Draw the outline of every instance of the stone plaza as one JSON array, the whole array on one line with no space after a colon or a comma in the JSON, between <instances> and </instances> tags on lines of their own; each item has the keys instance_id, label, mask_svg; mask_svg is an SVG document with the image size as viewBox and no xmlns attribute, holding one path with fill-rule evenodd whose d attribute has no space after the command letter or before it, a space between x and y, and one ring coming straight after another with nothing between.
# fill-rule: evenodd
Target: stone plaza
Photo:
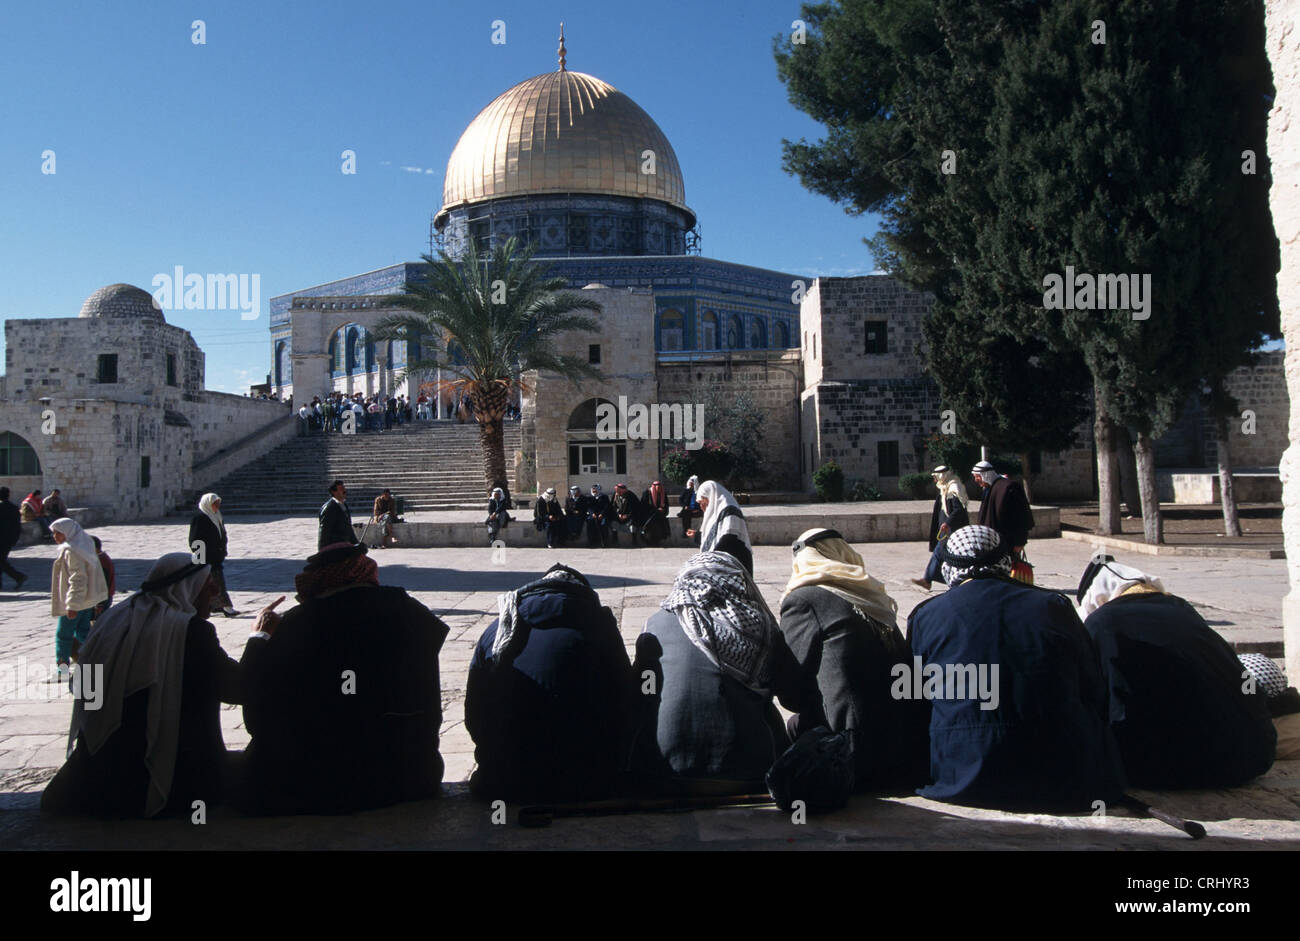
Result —
<instances>
[{"instance_id":1,"label":"stone plaza","mask_svg":"<svg viewBox=\"0 0 1300 941\"><path fill-rule=\"evenodd\" d=\"M11 689L0 702L0 844L12 848L362 848L366 849L501 848L746 848L769 847L905 849L1152 849L1297 848L1300 838L1300 762L1277 762L1268 774L1243 789L1140 794L1150 804L1205 824L1210 837L1196 842L1168 826L1117 807L1097 815L1015 814L943 804L912 795L855 797L846 809L795 825L790 817L769 806L558 820L547 829L520 829L510 807L507 825L493 824L489 804L469 798L465 782L473 766L473 745L462 723L465 681L475 642L497 613L496 595L533 579L557 560L582 570L617 617L630 656L636 636L667 593L677 569L694 551L676 537L668 548L577 549L511 548L511 528L506 531L507 548L392 549L373 552L383 584L401 585L451 627L440 657L443 715L444 797L343 817L246 818L227 808L215 808L204 828L183 819L119 822L47 818L38 813L39 792L64 759L71 699L40 691L19 699ZM1203 617L1240 650L1277 651L1280 639L1279 600L1288 588L1285 560L1123 556L1118 557L1161 577L1169 590L1192 601ZM213 618L225 650L238 659L258 609L284 594L281 612L293 605L293 577L315 548L316 519L247 517L228 520L231 551L226 574L240 618ZM17 549L11 559L32 576L22 592L0 592L0 662L45 663L52 658L54 620L49 616L48 577L55 548L47 544ZM185 544L186 522L170 519L95 528L116 563L120 600L140 583L154 559ZM910 583L927 559L924 542L855 544L899 605L900 624L926 594ZM1088 543L1057 538L1030 542L1038 585L1072 591L1093 550ZM755 578L774 611L791 569L788 546L755 546ZM238 750L248 743L239 706L224 706L221 715L226 745Z\"/></svg>"}]
</instances>

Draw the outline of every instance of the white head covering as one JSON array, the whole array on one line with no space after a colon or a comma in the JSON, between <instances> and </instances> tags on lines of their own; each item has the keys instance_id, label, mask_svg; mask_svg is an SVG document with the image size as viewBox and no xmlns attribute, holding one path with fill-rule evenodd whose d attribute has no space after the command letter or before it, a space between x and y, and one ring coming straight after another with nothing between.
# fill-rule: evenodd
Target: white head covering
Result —
<instances>
[{"instance_id":1,"label":"white head covering","mask_svg":"<svg viewBox=\"0 0 1300 941\"><path fill-rule=\"evenodd\" d=\"M937 484L940 495L946 500L955 495L963 507L968 507L968 496L959 476L949 467L942 465L934 470L931 475L938 477Z\"/></svg>"},{"instance_id":2,"label":"white head covering","mask_svg":"<svg viewBox=\"0 0 1300 941\"><path fill-rule=\"evenodd\" d=\"M699 477L696 475L692 475L685 484L688 489L699 489Z\"/></svg>"},{"instance_id":3,"label":"white head covering","mask_svg":"<svg viewBox=\"0 0 1300 941\"><path fill-rule=\"evenodd\" d=\"M549 502L554 502L556 499L556 491L554 487L550 487L544 492L543 497Z\"/></svg>"},{"instance_id":4,"label":"white head covering","mask_svg":"<svg viewBox=\"0 0 1300 941\"><path fill-rule=\"evenodd\" d=\"M722 537L729 534L737 535L748 548L752 547L745 520L733 495L724 487L711 479L698 488L698 500L709 499L700 527L701 537L701 552L713 551ZM734 507L736 511L723 517L723 510L729 507Z\"/></svg>"},{"instance_id":5,"label":"white head covering","mask_svg":"<svg viewBox=\"0 0 1300 941\"><path fill-rule=\"evenodd\" d=\"M220 512L213 504L219 502L220 498L217 494L209 492L204 494L200 500L198 506L199 510L210 519L217 527L219 531L224 531L224 525L222 516Z\"/></svg>"},{"instance_id":6,"label":"white head covering","mask_svg":"<svg viewBox=\"0 0 1300 941\"><path fill-rule=\"evenodd\" d=\"M976 478L991 485L1001 476L989 461L979 461L972 469L972 475Z\"/></svg>"},{"instance_id":7,"label":"white head covering","mask_svg":"<svg viewBox=\"0 0 1300 941\"><path fill-rule=\"evenodd\" d=\"M1085 618L1103 604L1138 584L1147 584L1159 591L1165 591L1159 578L1146 574L1135 568L1113 561L1108 561L1100 568L1087 590L1080 605Z\"/></svg>"},{"instance_id":8,"label":"white head covering","mask_svg":"<svg viewBox=\"0 0 1300 941\"><path fill-rule=\"evenodd\" d=\"M67 754L71 756L80 732L93 756L119 727L125 698L148 688L145 761L151 779L145 802L145 814L151 817L163 809L170 794L178 745L185 640L189 622L196 614L195 603L210 574L209 566L194 564L188 552L165 554L152 568L142 588L123 603L109 609L89 635L80 652L78 670L102 664L105 691L99 710L86 710L82 697L74 702Z\"/></svg>"},{"instance_id":9,"label":"white head covering","mask_svg":"<svg viewBox=\"0 0 1300 941\"><path fill-rule=\"evenodd\" d=\"M71 552L86 562L96 565L100 564L98 556L91 538L74 519L63 517L51 523L50 528L53 532L58 532L66 537L66 541L60 548L60 554Z\"/></svg>"}]
</instances>

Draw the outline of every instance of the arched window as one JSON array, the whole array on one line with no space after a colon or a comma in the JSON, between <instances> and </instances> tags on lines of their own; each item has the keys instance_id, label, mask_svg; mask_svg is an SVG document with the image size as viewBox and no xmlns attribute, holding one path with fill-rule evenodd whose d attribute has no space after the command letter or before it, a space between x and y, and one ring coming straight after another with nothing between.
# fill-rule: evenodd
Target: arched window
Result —
<instances>
[{"instance_id":1,"label":"arched window","mask_svg":"<svg viewBox=\"0 0 1300 941\"><path fill-rule=\"evenodd\" d=\"M604 399L591 398L581 403L571 413L567 427L569 459L569 482L578 484L586 493L591 483L602 483L607 493L612 493L611 477L624 475L627 471L626 440L617 437L617 418L614 404Z\"/></svg>"},{"instance_id":2,"label":"arched window","mask_svg":"<svg viewBox=\"0 0 1300 941\"><path fill-rule=\"evenodd\" d=\"M342 364L340 356L341 348L339 341L339 334L336 332L331 338L328 351L331 378L337 376L342 370Z\"/></svg>"},{"instance_id":3,"label":"arched window","mask_svg":"<svg viewBox=\"0 0 1300 941\"><path fill-rule=\"evenodd\" d=\"M660 321L660 339L659 348L663 351L677 351L683 349L683 319L681 314L674 310L663 312Z\"/></svg>"},{"instance_id":4,"label":"arched window","mask_svg":"<svg viewBox=\"0 0 1300 941\"><path fill-rule=\"evenodd\" d=\"M756 318L752 323L751 327L750 342L750 347L756 349L767 349L767 335L766 322L760 318Z\"/></svg>"},{"instance_id":5,"label":"arched window","mask_svg":"<svg viewBox=\"0 0 1300 941\"><path fill-rule=\"evenodd\" d=\"M743 348L743 339L744 335L742 322L739 316L733 315L728 322L726 341L726 348L731 349L738 349Z\"/></svg>"},{"instance_id":6,"label":"arched window","mask_svg":"<svg viewBox=\"0 0 1300 941\"><path fill-rule=\"evenodd\" d=\"M291 380L291 367L287 341L277 341L275 353L274 385L282 386Z\"/></svg>"},{"instance_id":7,"label":"arched window","mask_svg":"<svg viewBox=\"0 0 1300 941\"><path fill-rule=\"evenodd\" d=\"M703 316L701 327L701 349L709 350L718 349L718 334L717 315L712 311L706 311Z\"/></svg>"},{"instance_id":8,"label":"arched window","mask_svg":"<svg viewBox=\"0 0 1300 941\"><path fill-rule=\"evenodd\" d=\"M791 345L791 334L789 324L784 321L777 321L777 347L784 349L788 349Z\"/></svg>"},{"instance_id":9,"label":"arched window","mask_svg":"<svg viewBox=\"0 0 1300 941\"><path fill-rule=\"evenodd\" d=\"M358 346L358 342L360 338L360 332L358 327L352 327L347 329L346 340L346 371L349 373L356 371L360 364Z\"/></svg>"},{"instance_id":10,"label":"arched window","mask_svg":"<svg viewBox=\"0 0 1300 941\"><path fill-rule=\"evenodd\" d=\"M365 366L365 372L373 372L376 368L376 354L374 341L367 336L364 344Z\"/></svg>"},{"instance_id":11,"label":"arched window","mask_svg":"<svg viewBox=\"0 0 1300 941\"><path fill-rule=\"evenodd\" d=\"M35 451L27 440L12 432L0 432L0 477L9 476L33 476L42 474L40 463Z\"/></svg>"}]
</instances>

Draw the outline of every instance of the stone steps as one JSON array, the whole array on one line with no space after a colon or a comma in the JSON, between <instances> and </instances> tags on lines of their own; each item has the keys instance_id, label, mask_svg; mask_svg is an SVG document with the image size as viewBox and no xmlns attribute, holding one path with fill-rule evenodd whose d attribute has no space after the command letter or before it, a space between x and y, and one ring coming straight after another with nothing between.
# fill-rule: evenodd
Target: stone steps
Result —
<instances>
[{"instance_id":1,"label":"stone steps","mask_svg":"<svg viewBox=\"0 0 1300 941\"><path fill-rule=\"evenodd\" d=\"M448 422L419 422L382 432L360 432L351 436L331 432L295 438L206 488L222 495L224 514L314 514L328 497L328 484L336 478L346 481L354 517L369 506L384 487L403 499L405 510L415 510L485 506L486 500L478 426ZM512 457L522 441L518 423L506 423L504 433L509 487L515 487ZM192 512L199 494L177 507L177 512Z\"/></svg>"}]
</instances>

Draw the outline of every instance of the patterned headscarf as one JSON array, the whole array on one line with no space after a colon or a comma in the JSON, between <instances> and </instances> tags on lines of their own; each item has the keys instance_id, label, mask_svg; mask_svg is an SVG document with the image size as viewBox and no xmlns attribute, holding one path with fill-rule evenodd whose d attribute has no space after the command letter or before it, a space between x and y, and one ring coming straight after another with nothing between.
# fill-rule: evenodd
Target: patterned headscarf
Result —
<instances>
[{"instance_id":1,"label":"patterned headscarf","mask_svg":"<svg viewBox=\"0 0 1300 941\"><path fill-rule=\"evenodd\" d=\"M529 583L516 590L498 594L498 622L491 655L498 669L514 657L505 657L508 649L516 653L527 643L527 627L518 620L518 609L520 601L525 595L554 585L558 582L575 586L595 594L586 578L580 572L556 562L540 579Z\"/></svg>"},{"instance_id":2,"label":"patterned headscarf","mask_svg":"<svg viewBox=\"0 0 1300 941\"><path fill-rule=\"evenodd\" d=\"M979 573L990 573L1010 576L1013 562L996 531L986 526L975 524L958 529L942 543L939 551L942 562L941 571L946 584L953 586Z\"/></svg>"},{"instance_id":3,"label":"patterned headscarf","mask_svg":"<svg viewBox=\"0 0 1300 941\"><path fill-rule=\"evenodd\" d=\"M1268 698L1275 698L1285 693L1287 686L1286 676L1270 658L1262 654L1254 653L1246 653L1237 655L1245 671L1248 672Z\"/></svg>"},{"instance_id":4,"label":"patterned headscarf","mask_svg":"<svg viewBox=\"0 0 1300 941\"><path fill-rule=\"evenodd\" d=\"M367 556L364 544L354 544L339 542L326 547L308 559L304 571L294 576L298 602L326 596L343 589L359 585L379 585L377 564Z\"/></svg>"},{"instance_id":5,"label":"patterned headscarf","mask_svg":"<svg viewBox=\"0 0 1300 941\"><path fill-rule=\"evenodd\" d=\"M673 589L660 606L676 615L680 625L692 643L726 674L763 696L770 692L770 659L779 631L779 626L754 582L740 562L727 552L701 552L688 559L675 578Z\"/></svg>"}]
</instances>

